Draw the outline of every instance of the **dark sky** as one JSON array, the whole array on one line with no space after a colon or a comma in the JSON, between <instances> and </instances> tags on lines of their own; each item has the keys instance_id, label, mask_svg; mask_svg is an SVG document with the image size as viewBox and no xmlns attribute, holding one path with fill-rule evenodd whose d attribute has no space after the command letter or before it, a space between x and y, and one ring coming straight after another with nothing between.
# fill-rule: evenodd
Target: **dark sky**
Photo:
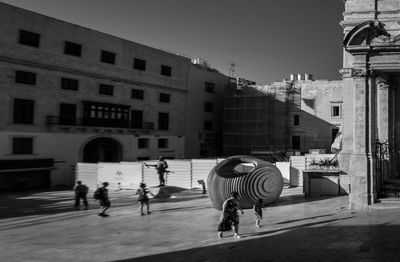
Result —
<instances>
[{"instance_id":1,"label":"dark sky","mask_svg":"<svg viewBox=\"0 0 400 262\"><path fill-rule=\"evenodd\" d=\"M172 0L1 0L3 2L93 29L140 43L191 57L201 57L224 74L228 74L231 60L238 65L235 68L235 77L241 77L261 83L268 83L286 78L292 73L312 73L315 79L340 79L338 71L342 65L342 46L343 32L340 23L344 6L343 0Z\"/></svg>"}]
</instances>

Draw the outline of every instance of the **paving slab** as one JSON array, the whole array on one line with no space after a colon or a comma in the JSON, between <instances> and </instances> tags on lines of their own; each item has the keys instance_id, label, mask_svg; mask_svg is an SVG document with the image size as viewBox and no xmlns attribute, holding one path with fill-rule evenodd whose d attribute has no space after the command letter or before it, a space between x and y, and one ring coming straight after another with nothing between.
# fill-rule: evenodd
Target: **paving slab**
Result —
<instances>
[{"instance_id":1,"label":"paving slab","mask_svg":"<svg viewBox=\"0 0 400 262\"><path fill-rule=\"evenodd\" d=\"M245 210L245 214L240 216L240 227L239 232L244 238L234 240L232 232L225 232L223 239L218 239L216 229L220 212L212 207L209 197L196 190L189 190L178 193L167 199L151 199L151 215L140 216L137 198L133 190L110 191L112 206L109 211L110 217L98 217L98 204L91 198L89 210L73 210L73 195L71 191L62 191L11 193L0 195L0 247L1 261L340 261L400 261L400 252L398 246L400 235L400 205L397 199L383 202L375 206L373 210L361 211L348 210L348 196L304 198L300 188L285 188L279 200L267 208L261 228L255 227L255 219L251 210Z\"/></svg>"}]
</instances>

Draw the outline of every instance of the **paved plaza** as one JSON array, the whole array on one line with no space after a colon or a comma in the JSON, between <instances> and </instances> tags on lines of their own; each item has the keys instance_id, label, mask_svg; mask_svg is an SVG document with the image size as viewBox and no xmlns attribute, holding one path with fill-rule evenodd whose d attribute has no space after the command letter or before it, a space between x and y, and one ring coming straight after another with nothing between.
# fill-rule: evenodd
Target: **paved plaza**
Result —
<instances>
[{"instance_id":1,"label":"paved plaza","mask_svg":"<svg viewBox=\"0 0 400 262\"><path fill-rule=\"evenodd\" d=\"M137 197L131 190L110 191L112 206L109 217L99 217L97 203L91 198L89 210L74 211L72 191L59 191L14 193L2 194L0 202L0 247L1 261L247 261L400 261L399 241L400 237L400 204L394 198L375 205L374 210L362 211L347 210L349 196L310 198L304 198L300 188L285 188L278 202L267 208L262 228L255 227L254 218L251 210L245 210L245 214L240 216L240 227L239 232L244 238L234 240L232 232L226 232L223 239L218 239L216 229L220 212L212 207L208 195L202 195L201 191L191 190L181 192L168 199L158 200L153 198L151 203L152 215L139 216Z\"/></svg>"}]
</instances>

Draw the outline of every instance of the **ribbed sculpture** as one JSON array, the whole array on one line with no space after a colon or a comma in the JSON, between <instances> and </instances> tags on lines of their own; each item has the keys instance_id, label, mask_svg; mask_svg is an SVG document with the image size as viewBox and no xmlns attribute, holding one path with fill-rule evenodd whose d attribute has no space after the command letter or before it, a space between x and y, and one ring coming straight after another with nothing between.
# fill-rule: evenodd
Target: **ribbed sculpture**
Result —
<instances>
[{"instance_id":1,"label":"ribbed sculpture","mask_svg":"<svg viewBox=\"0 0 400 262\"><path fill-rule=\"evenodd\" d=\"M259 198L263 199L263 203L266 204L272 203L278 199L283 189L283 178L278 168L277 168L271 163L249 156L242 156L233 156L224 160L211 170L207 180L207 188L214 208L221 210L224 201L229 198L232 191L235 191L239 193L240 204L243 209L252 208Z\"/></svg>"}]
</instances>

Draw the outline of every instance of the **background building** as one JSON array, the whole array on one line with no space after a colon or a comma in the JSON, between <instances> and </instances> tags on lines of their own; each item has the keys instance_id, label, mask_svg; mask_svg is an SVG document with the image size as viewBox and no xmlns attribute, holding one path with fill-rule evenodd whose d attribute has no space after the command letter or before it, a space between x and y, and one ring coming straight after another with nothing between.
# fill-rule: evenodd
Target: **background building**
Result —
<instances>
[{"instance_id":1,"label":"background building","mask_svg":"<svg viewBox=\"0 0 400 262\"><path fill-rule=\"evenodd\" d=\"M40 186L68 185L74 182L74 170L76 162L108 162L133 161L157 158L161 154L168 158L185 158L185 134L190 137L189 143L197 148L186 147L192 157L201 156L198 135L204 132L203 121L213 121L207 131L214 132L215 139L219 136L221 108L217 100L225 77L216 71L198 69L189 58L167 52L5 4L0 3L0 87L0 172L1 188L22 188ZM205 83L214 83L214 94L194 102L198 97L198 92L208 96ZM201 126L194 125L193 121L186 122L185 118L201 120ZM201 108L202 117L191 106ZM206 148L211 155L219 150ZM207 111L203 111L207 102Z\"/></svg>"},{"instance_id":2,"label":"background building","mask_svg":"<svg viewBox=\"0 0 400 262\"><path fill-rule=\"evenodd\" d=\"M188 87L186 101L185 128L185 158L208 157L214 157L221 156L222 152L222 133L223 111L223 99L225 87L229 84L230 78L214 69L209 66L206 61L198 58L193 60L189 68L188 83Z\"/></svg>"},{"instance_id":3,"label":"background building","mask_svg":"<svg viewBox=\"0 0 400 262\"><path fill-rule=\"evenodd\" d=\"M308 75L291 75L291 79L263 86L257 85L248 85L240 86L232 85L226 89L224 116L224 155L241 154L269 155L274 154L277 158L280 153L308 153L310 149L320 149L330 153L331 146L342 123L342 106L343 98L342 81L314 80Z\"/></svg>"}]
</instances>

